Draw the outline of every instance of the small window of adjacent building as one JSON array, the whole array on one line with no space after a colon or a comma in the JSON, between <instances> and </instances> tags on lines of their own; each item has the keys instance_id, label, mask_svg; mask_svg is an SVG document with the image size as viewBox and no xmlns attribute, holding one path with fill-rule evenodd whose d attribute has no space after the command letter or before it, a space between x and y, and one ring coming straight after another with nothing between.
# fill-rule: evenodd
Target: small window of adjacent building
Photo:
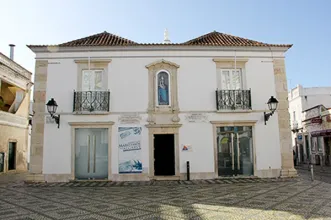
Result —
<instances>
[{"instance_id":1,"label":"small window of adjacent building","mask_svg":"<svg viewBox=\"0 0 331 220\"><path fill-rule=\"evenodd\" d=\"M323 139L323 137L317 137L318 145L317 143L318 151L322 151Z\"/></svg>"},{"instance_id":2,"label":"small window of adjacent building","mask_svg":"<svg viewBox=\"0 0 331 220\"><path fill-rule=\"evenodd\" d=\"M293 111L293 122L297 121L296 120L296 113L297 112Z\"/></svg>"},{"instance_id":3,"label":"small window of adjacent building","mask_svg":"<svg viewBox=\"0 0 331 220\"><path fill-rule=\"evenodd\" d=\"M243 89L243 86L242 73L241 69L236 69L238 70L232 69L220 69L218 79L218 88L222 90L238 90Z\"/></svg>"},{"instance_id":4,"label":"small window of adjacent building","mask_svg":"<svg viewBox=\"0 0 331 220\"><path fill-rule=\"evenodd\" d=\"M15 170L16 168L16 147L17 143L15 142L9 142L8 151L8 170Z\"/></svg>"},{"instance_id":5,"label":"small window of adjacent building","mask_svg":"<svg viewBox=\"0 0 331 220\"><path fill-rule=\"evenodd\" d=\"M103 82L103 70L83 70L82 73L82 91L101 91L104 89Z\"/></svg>"}]
</instances>

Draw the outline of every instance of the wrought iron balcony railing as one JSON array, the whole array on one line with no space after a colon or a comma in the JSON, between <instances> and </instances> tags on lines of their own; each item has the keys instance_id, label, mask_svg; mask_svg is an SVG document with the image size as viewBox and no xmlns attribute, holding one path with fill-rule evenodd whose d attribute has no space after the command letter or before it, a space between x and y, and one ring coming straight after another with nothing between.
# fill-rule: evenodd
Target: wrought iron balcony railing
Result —
<instances>
[{"instance_id":1,"label":"wrought iron balcony railing","mask_svg":"<svg viewBox=\"0 0 331 220\"><path fill-rule=\"evenodd\" d=\"M109 112L110 100L110 92L108 91L74 91L74 95L73 110L75 112L93 112L97 111L102 112Z\"/></svg>"},{"instance_id":2,"label":"wrought iron balcony railing","mask_svg":"<svg viewBox=\"0 0 331 220\"><path fill-rule=\"evenodd\" d=\"M217 90L216 93L216 102L217 110L250 110L251 108L251 91L249 90Z\"/></svg>"}]
</instances>

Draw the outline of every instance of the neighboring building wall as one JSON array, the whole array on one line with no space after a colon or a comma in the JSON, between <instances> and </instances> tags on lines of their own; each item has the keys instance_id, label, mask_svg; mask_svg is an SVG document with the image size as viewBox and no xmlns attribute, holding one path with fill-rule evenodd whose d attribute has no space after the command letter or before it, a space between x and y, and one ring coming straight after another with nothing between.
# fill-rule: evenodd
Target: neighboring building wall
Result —
<instances>
[{"instance_id":1,"label":"neighboring building wall","mask_svg":"<svg viewBox=\"0 0 331 220\"><path fill-rule=\"evenodd\" d=\"M331 107L331 94L331 87L311 87L305 88L301 85L297 85L297 87L293 88L288 94L289 106L289 110L291 122L291 128L302 128L303 126L302 120L304 120L302 112L308 109L318 105L323 105L327 107ZM296 134L292 133L292 146L296 145L295 144L295 140ZM296 119L293 118L293 112L295 112Z\"/></svg>"},{"instance_id":2,"label":"neighboring building wall","mask_svg":"<svg viewBox=\"0 0 331 220\"><path fill-rule=\"evenodd\" d=\"M6 160L4 172L8 172L8 150L9 142L15 142L16 144L16 169L13 171L26 171L27 169L27 155L28 133L28 129L11 126L3 125L0 124L0 152L5 152L5 162Z\"/></svg>"},{"instance_id":3,"label":"neighboring building wall","mask_svg":"<svg viewBox=\"0 0 331 220\"><path fill-rule=\"evenodd\" d=\"M29 107L30 89L32 85L31 78L31 73L7 57L0 53L0 88L1 86L0 96L5 100L5 105L0 107L0 153L5 153L5 161L4 172L8 172L9 144L11 142L16 142L15 162L16 160L15 167L10 171L18 172L27 170L27 163L28 137L29 139L28 130L28 121Z\"/></svg>"},{"instance_id":4,"label":"neighboring building wall","mask_svg":"<svg viewBox=\"0 0 331 220\"><path fill-rule=\"evenodd\" d=\"M255 154L254 167L254 175L262 177L277 177L281 175L295 175L289 133L288 116L286 94L287 89L284 59L271 60L269 52L237 52L237 57L250 57L245 64L244 78L247 89L251 89L252 97L252 111L216 113L215 96L217 72L213 57L233 57L233 52L172 51L128 52L89 52L91 59L97 59L111 57L112 59L108 65L107 83L111 93L111 101L110 114L102 115L76 115L72 113L73 101L73 91L78 88L77 63L76 57L87 57L86 53L71 53L37 54L36 69L35 95L31 160L31 172L38 174L44 174L46 180L60 181L70 179L72 170L72 129L69 123L76 122L114 122L111 139L111 171L114 179L118 172L118 152L117 127L120 126L119 117L126 113L138 113L141 118L139 125L143 127L142 148L142 162L145 177L150 167L149 138L147 125L148 113L148 71L145 66L162 59L177 64L179 119L179 144L174 147L179 148L184 144L192 144L193 152L180 152L180 173L186 174L186 161L190 161L191 166L192 178L215 178L215 135L213 125L222 124L228 126L244 123L253 124L253 146ZM54 98L58 104L57 113L61 114L60 128L51 123L45 123L45 114L48 115L45 108L45 101ZM266 103L271 95L280 100L279 109L264 126L263 112L267 109ZM186 116L192 113L204 113L208 118L208 122L191 123L186 120ZM275 52L274 56L283 57L282 53ZM48 62L38 59L48 57Z\"/></svg>"}]
</instances>

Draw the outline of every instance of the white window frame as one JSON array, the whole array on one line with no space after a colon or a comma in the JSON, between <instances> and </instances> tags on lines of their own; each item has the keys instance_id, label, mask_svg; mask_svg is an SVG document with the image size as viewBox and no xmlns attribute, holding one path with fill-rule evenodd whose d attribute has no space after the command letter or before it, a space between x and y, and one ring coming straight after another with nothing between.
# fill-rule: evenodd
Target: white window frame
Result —
<instances>
[{"instance_id":1,"label":"white window frame","mask_svg":"<svg viewBox=\"0 0 331 220\"><path fill-rule=\"evenodd\" d=\"M94 90L91 90L90 85L91 87L91 83L89 86L89 90L84 90L83 85L84 85L83 80L84 82L84 72L89 71L98 72L96 71L101 71L101 75L102 89L99 91L104 91L106 90L105 85L103 82L105 77L104 78L105 70L103 69L83 69L81 73L81 91L98 91L100 90L95 90L95 87Z\"/></svg>"},{"instance_id":2,"label":"white window frame","mask_svg":"<svg viewBox=\"0 0 331 220\"><path fill-rule=\"evenodd\" d=\"M156 73L155 78L155 106L160 108L164 107L168 107L172 106L172 101L171 97L172 97L171 89L172 91L171 86L171 75L167 70L161 69L163 70L160 70ZM169 105L159 105L158 100L158 75L163 72L164 72L168 74L168 80L169 85L168 83L169 100Z\"/></svg>"},{"instance_id":3,"label":"white window frame","mask_svg":"<svg viewBox=\"0 0 331 220\"><path fill-rule=\"evenodd\" d=\"M224 71L229 71L229 72L232 76L233 72L234 71L239 71L240 77L240 82L241 80L240 87L242 87L238 90L244 90L246 85L245 82L244 74L244 69L242 68L236 68L238 69L230 68L219 68L217 72L217 88L221 90L236 90L232 88L228 89L229 88L222 88L223 72ZM230 86L232 86L232 77L230 77Z\"/></svg>"}]
</instances>

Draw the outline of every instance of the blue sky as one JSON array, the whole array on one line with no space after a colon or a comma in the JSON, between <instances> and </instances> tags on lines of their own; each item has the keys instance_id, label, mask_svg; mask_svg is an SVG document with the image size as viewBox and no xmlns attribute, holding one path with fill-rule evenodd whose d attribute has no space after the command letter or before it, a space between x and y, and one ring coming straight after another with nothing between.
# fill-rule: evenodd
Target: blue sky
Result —
<instances>
[{"instance_id":1,"label":"blue sky","mask_svg":"<svg viewBox=\"0 0 331 220\"><path fill-rule=\"evenodd\" d=\"M330 12L331 0L318 0L314 1L302 0L279 0L275 1L267 0L203 0L116 0L55 0L9 0L1 1L0 12L1 25L0 40L0 51L9 56L9 43L16 43L15 54L15 60L29 70L34 72L34 54L24 45L29 44L54 44L61 43L104 31L116 34L138 42L162 42L164 29L168 27L171 42L182 42L215 30L221 32L269 43L290 43L295 45L286 53L286 67L290 88L300 83L304 86L331 86L330 68L331 60L330 52L331 48L331 16Z\"/></svg>"}]
</instances>

